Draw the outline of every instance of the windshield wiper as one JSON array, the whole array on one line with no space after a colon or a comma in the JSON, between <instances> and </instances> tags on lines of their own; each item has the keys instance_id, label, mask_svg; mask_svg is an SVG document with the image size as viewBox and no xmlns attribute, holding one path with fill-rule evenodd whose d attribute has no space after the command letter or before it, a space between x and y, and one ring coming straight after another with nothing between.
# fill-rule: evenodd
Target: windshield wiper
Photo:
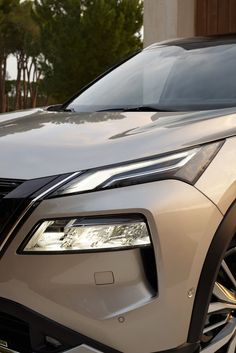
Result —
<instances>
[{"instance_id":1,"label":"windshield wiper","mask_svg":"<svg viewBox=\"0 0 236 353\"><path fill-rule=\"evenodd\" d=\"M132 112L132 111L149 112L167 112L171 110L167 109L169 110L163 108L159 108L154 106L138 106L136 107L135 107L124 109L124 111L128 111Z\"/></svg>"},{"instance_id":2,"label":"windshield wiper","mask_svg":"<svg viewBox=\"0 0 236 353\"><path fill-rule=\"evenodd\" d=\"M144 106L139 106L127 108L124 107L110 108L99 110L96 111L99 112L109 112L113 111L122 112L158 112L169 112L172 110L168 109L160 108L153 106L146 106L142 105Z\"/></svg>"}]
</instances>

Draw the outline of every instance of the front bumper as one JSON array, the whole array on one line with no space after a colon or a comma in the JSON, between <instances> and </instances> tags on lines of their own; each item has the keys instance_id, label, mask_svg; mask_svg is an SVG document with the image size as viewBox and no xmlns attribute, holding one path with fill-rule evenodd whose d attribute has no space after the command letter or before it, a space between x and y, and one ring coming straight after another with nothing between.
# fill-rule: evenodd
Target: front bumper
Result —
<instances>
[{"instance_id":1,"label":"front bumper","mask_svg":"<svg viewBox=\"0 0 236 353\"><path fill-rule=\"evenodd\" d=\"M92 342L83 341L72 345L76 352L105 352L144 353L165 351L177 347L185 350L188 334L195 293L203 264L212 239L222 219L222 215L209 200L193 187L179 181L169 180L135 186L81 195L45 200L38 206L18 231L1 260L0 273L0 297L22 305L72 331L89 338ZM47 255L17 255L17 249L33 227L39 220L47 218L131 214L142 214L146 217L151 233L155 258L155 265L158 276L156 289L148 273L152 271L153 261L149 266L138 249L125 251L105 252L93 254ZM110 284L96 285L93 276L97 273L110 272L114 274L114 283ZM64 350L73 349L67 346Z\"/></svg>"},{"instance_id":2,"label":"front bumper","mask_svg":"<svg viewBox=\"0 0 236 353\"><path fill-rule=\"evenodd\" d=\"M67 328L15 302L0 297L0 331L1 335L0 348L1 353L5 344L5 350L22 353L39 352L76 352L105 352L103 353L109 352L114 353L118 352L107 347L85 336Z\"/></svg>"},{"instance_id":3,"label":"front bumper","mask_svg":"<svg viewBox=\"0 0 236 353\"><path fill-rule=\"evenodd\" d=\"M34 346L34 351L41 352L49 352L86 353L119 353L118 351L94 341L91 339L62 326L19 304L2 298L0 298L0 327L1 337L5 338L1 342L0 349L1 353L24 353L32 351L32 346ZM197 353L198 349L198 344L189 344L170 351L162 352L160 353ZM62 342L60 346L55 345L59 340ZM3 342L8 342L4 347ZM48 340L44 340L46 336Z\"/></svg>"}]
</instances>

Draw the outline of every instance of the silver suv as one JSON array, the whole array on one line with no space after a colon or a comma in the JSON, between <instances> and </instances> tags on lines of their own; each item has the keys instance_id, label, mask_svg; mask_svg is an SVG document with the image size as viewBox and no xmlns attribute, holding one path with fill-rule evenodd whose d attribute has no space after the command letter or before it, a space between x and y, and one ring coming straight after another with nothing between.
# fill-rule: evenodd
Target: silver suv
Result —
<instances>
[{"instance_id":1,"label":"silver suv","mask_svg":"<svg viewBox=\"0 0 236 353\"><path fill-rule=\"evenodd\" d=\"M67 352L74 353L144 353L163 352L174 353L215 352L234 353L236 345L236 92L236 35L219 37L187 39L156 44L139 53L103 75L62 106L3 114L0 117L0 352L41 353Z\"/></svg>"}]
</instances>

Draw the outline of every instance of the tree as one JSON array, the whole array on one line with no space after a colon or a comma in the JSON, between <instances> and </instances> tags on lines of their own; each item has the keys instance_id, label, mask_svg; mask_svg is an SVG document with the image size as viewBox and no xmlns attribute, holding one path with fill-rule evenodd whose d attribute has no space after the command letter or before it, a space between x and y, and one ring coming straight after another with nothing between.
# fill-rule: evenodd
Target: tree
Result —
<instances>
[{"instance_id":1,"label":"tree","mask_svg":"<svg viewBox=\"0 0 236 353\"><path fill-rule=\"evenodd\" d=\"M16 88L15 109L26 108L28 107L28 100L30 96L31 102L30 106L33 107L36 105L37 89L42 72L41 67L41 63L42 57L40 47L40 29L34 18L32 2L30 0L26 0L20 3L15 20L17 28L15 43L14 54L17 60L17 73Z\"/></svg>"},{"instance_id":2,"label":"tree","mask_svg":"<svg viewBox=\"0 0 236 353\"><path fill-rule=\"evenodd\" d=\"M6 112L6 102L5 87L6 75L7 63L7 59L10 53L14 52L15 42L15 38L17 30L15 20L15 16L19 7L20 1L18 0L0 0L0 112Z\"/></svg>"},{"instance_id":3,"label":"tree","mask_svg":"<svg viewBox=\"0 0 236 353\"><path fill-rule=\"evenodd\" d=\"M0 0L0 112L6 111L8 106L18 109L36 106L37 97L39 92L41 102L50 103L62 102L83 86L112 65L140 48L142 44L139 32L142 25L143 6L141 0ZM17 79L12 81L6 80L7 72L7 59L10 54L16 55L17 63Z\"/></svg>"},{"instance_id":4,"label":"tree","mask_svg":"<svg viewBox=\"0 0 236 353\"><path fill-rule=\"evenodd\" d=\"M18 0L0 0L0 111L3 112L7 111L9 88L9 84L6 88L7 60L9 54L14 54L17 59L17 76L15 94L15 101L14 108L16 109L28 107L28 98L31 97L31 102L30 106L35 106L36 102L38 83L40 79L41 70L40 68L42 55L39 44L40 42L40 29L33 16L32 2L29 0L22 1Z\"/></svg>"},{"instance_id":5,"label":"tree","mask_svg":"<svg viewBox=\"0 0 236 353\"><path fill-rule=\"evenodd\" d=\"M139 34L142 24L143 6L141 0L35 0L35 10L41 30L41 45L42 51L46 58L48 63L45 73L45 79L48 92L56 101L63 101L87 83L109 67L128 55L141 48L141 39Z\"/></svg>"}]
</instances>

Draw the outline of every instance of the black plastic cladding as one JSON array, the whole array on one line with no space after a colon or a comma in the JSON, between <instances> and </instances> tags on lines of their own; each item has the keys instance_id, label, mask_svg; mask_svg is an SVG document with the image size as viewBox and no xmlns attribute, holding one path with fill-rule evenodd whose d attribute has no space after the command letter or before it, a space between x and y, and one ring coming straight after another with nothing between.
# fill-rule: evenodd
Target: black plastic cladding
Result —
<instances>
[{"instance_id":1,"label":"black plastic cladding","mask_svg":"<svg viewBox=\"0 0 236 353\"><path fill-rule=\"evenodd\" d=\"M31 348L30 352L45 353L51 352L52 353L57 353L62 352L66 350L83 344L86 344L93 348L105 353L122 353L95 341L86 336L82 335L59 324L27 308L22 305L4 298L0 298L0 320L1 318L1 312L10 316L14 319L14 317L21 321L25 326L29 327L29 335L28 340L31 344ZM61 343L61 346L56 349L48 350L48 348L45 344L45 336L51 337L57 340ZM2 324L4 328L4 323L0 323L0 328ZM0 339L4 339L4 337L0 337ZM19 342L20 346L23 342Z\"/></svg>"},{"instance_id":2,"label":"black plastic cladding","mask_svg":"<svg viewBox=\"0 0 236 353\"><path fill-rule=\"evenodd\" d=\"M233 237L236 233L236 224L235 220L236 214L236 201L228 211L215 236L210 247L203 267L195 300L190 328L188 338L189 344L169 351L172 352L194 352L199 347L198 344L204 323L213 287L224 253ZM7 235L9 230L9 225L19 218L22 213L30 203L31 200L50 187L56 184L68 176L67 174L59 177L39 178L41 179L27 181L0 200L0 207L1 221L4 213L5 226L1 228L0 237L0 245ZM109 348L108 350L104 350L104 352L118 352ZM9 241L14 237L15 233L13 233ZM0 312L1 310L1 301L0 302Z\"/></svg>"},{"instance_id":3,"label":"black plastic cladding","mask_svg":"<svg viewBox=\"0 0 236 353\"><path fill-rule=\"evenodd\" d=\"M74 347L81 344L86 344L105 353L122 353L114 349L106 346L100 343L82 335L80 333L74 332L52 321L37 314L17 303L14 303L6 299L0 298L0 326L4 326L4 322L1 322L1 313L9 314L9 320L14 317L22 321L29 328L29 335L28 339L33 346L35 352L46 353L46 351L42 349L37 349L37 345L42 343L42 326L44 329L45 335L51 336L55 338L59 337L63 345L54 352L61 352L70 347ZM2 250L0 256L3 256L4 253L20 227L25 220L38 204L40 200L34 205L30 206L31 201L56 184L68 177L68 174L57 177L42 178L35 180L30 180L25 182L16 189L4 197L0 202L0 211L4 209L6 222L0 234L2 242L5 240L11 230L12 224L18 221L24 212L25 214L7 241ZM155 257L152 249L145 249L141 251L143 259L144 267L151 262L154 267L153 276L147 278L155 293L157 290L157 279ZM26 213L25 211L29 206L29 209ZM147 250L149 259L147 260ZM182 349L181 347L180 353L182 353ZM150 254L151 256L153 261L151 261ZM183 352L185 353L185 348Z\"/></svg>"},{"instance_id":4,"label":"black plastic cladding","mask_svg":"<svg viewBox=\"0 0 236 353\"><path fill-rule=\"evenodd\" d=\"M208 307L210 302L211 296L218 272L225 253L229 245L233 238L236 234L236 200L230 208L226 214L217 231L215 235L208 251L201 274L196 294L192 315L188 337L188 343L200 341L201 336L207 314Z\"/></svg>"},{"instance_id":5,"label":"black plastic cladding","mask_svg":"<svg viewBox=\"0 0 236 353\"><path fill-rule=\"evenodd\" d=\"M4 197L9 193L19 186L21 184L25 181L24 180L6 179L4 179L0 178L0 199Z\"/></svg>"},{"instance_id":6,"label":"black plastic cladding","mask_svg":"<svg viewBox=\"0 0 236 353\"><path fill-rule=\"evenodd\" d=\"M4 242L11 231L12 227L18 222L20 218L25 212L34 198L47 189L56 184L67 177L68 175L67 173L66 175L49 177L30 180L24 182L0 199L0 247ZM5 245L0 255L2 256L8 245L9 240ZM14 231L9 239L10 241L14 235ZM31 209L28 210L31 212Z\"/></svg>"},{"instance_id":7,"label":"black plastic cladding","mask_svg":"<svg viewBox=\"0 0 236 353\"><path fill-rule=\"evenodd\" d=\"M50 353L58 353L80 345L85 344L104 353L124 353L122 352L102 344L88 337L67 328L27 308L22 305L4 298L0 298L0 321L1 319L1 314L6 314L21 321L21 324L25 324L25 326L29 328L30 337L28 337L30 341L34 352L39 353L49 353L47 349L44 348L45 342L44 337L47 336L57 339L62 345L55 350L50 349ZM193 343L188 344L188 343L176 348L160 352L151 352L154 353L199 353L199 344ZM2 323L0 322L0 328Z\"/></svg>"}]
</instances>

